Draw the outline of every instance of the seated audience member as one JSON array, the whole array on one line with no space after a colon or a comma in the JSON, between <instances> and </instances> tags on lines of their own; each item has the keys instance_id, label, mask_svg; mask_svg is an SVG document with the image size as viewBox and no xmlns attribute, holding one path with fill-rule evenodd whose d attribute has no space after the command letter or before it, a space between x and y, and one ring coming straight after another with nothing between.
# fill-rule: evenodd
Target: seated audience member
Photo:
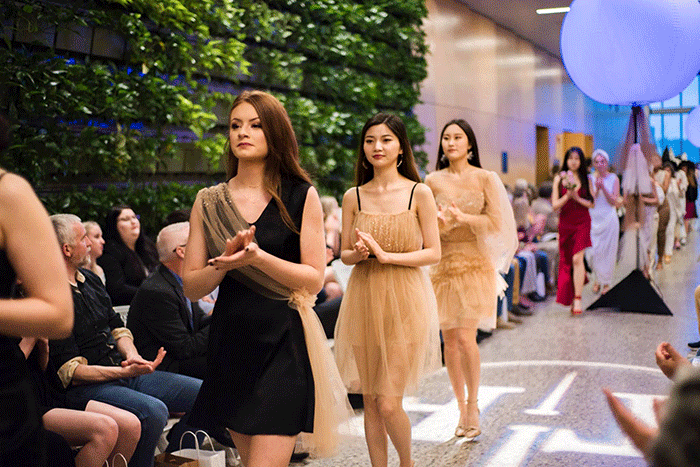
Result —
<instances>
[{"instance_id":1,"label":"seated audience member","mask_svg":"<svg viewBox=\"0 0 700 467\"><path fill-rule=\"evenodd\" d=\"M105 287L95 274L84 268L91 248L84 228L78 217L70 214L58 214L51 217L63 257L73 295L75 325L71 336L62 340L51 341L50 354L66 392L67 403L70 408L83 410L91 399L120 407L136 415L141 423L141 437L131 460L131 466L153 466L156 445L165 426L170 412L190 412L201 385L201 380L181 375L156 370L166 354L161 348L154 361L149 361L141 357L133 343L132 335L112 307L112 303ZM181 421L171 429L171 445L175 448L187 426Z\"/></svg>"},{"instance_id":2,"label":"seated audience member","mask_svg":"<svg viewBox=\"0 0 700 467\"><path fill-rule=\"evenodd\" d=\"M34 390L38 401L44 427L48 430L61 436L72 446L81 446L73 461L77 467L103 467L106 462L113 463L115 454L120 453L129 462L139 440L141 428L140 420L132 413L98 401L90 400L83 411L66 409L65 391L49 359L49 347L48 340L44 338L24 337L18 345L27 359ZM57 466L62 464L52 463Z\"/></svg>"},{"instance_id":3,"label":"seated audience member","mask_svg":"<svg viewBox=\"0 0 700 467\"><path fill-rule=\"evenodd\" d=\"M86 268L99 276L103 283L106 283L106 279L104 271L96 262L97 258L102 257L105 242L101 228L95 221L85 221L83 224L86 230L91 246L90 257L90 261Z\"/></svg>"},{"instance_id":4,"label":"seated audience member","mask_svg":"<svg viewBox=\"0 0 700 467\"><path fill-rule=\"evenodd\" d=\"M694 294L694 300L699 332L700 334L700 285L695 288ZM700 349L700 341L695 342L688 342L688 346L693 349Z\"/></svg>"},{"instance_id":5,"label":"seated audience member","mask_svg":"<svg viewBox=\"0 0 700 467\"><path fill-rule=\"evenodd\" d=\"M700 369L696 368L669 343L663 342L657 348L655 354L657 365L668 378L674 380L670 398L666 401L654 400L654 409L659 428L651 427L634 416L610 390L603 389L612 412L619 426L653 466L658 467L672 466L676 467L695 466L699 465L698 448L700 441Z\"/></svg>"},{"instance_id":6,"label":"seated audience member","mask_svg":"<svg viewBox=\"0 0 700 467\"><path fill-rule=\"evenodd\" d=\"M333 196L324 196L320 198L322 205L324 220L324 227L326 235L326 244L331 250L333 255L333 259L339 258L340 254L340 242L341 222L342 214L337 201Z\"/></svg>"},{"instance_id":7,"label":"seated audience member","mask_svg":"<svg viewBox=\"0 0 700 467\"><path fill-rule=\"evenodd\" d=\"M529 229L531 223L530 214L530 204L528 194L528 185L525 179L517 179L515 185L513 192L513 198L512 205L517 229L525 231Z\"/></svg>"},{"instance_id":8,"label":"seated audience member","mask_svg":"<svg viewBox=\"0 0 700 467\"><path fill-rule=\"evenodd\" d=\"M191 211L190 209L177 209L168 214L165 221L166 226L171 224L183 222L189 222Z\"/></svg>"},{"instance_id":9,"label":"seated audience member","mask_svg":"<svg viewBox=\"0 0 700 467\"><path fill-rule=\"evenodd\" d=\"M210 294L206 295L197 301L199 306L205 314L209 315L212 313L218 294L218 285ZM171 212L166 218L165 226L181 222L189 222L191 211L190 209L179 209Z\"/></svg>"},{"instance_id":10,"label":"seated audience member","mask_svg":"<svg viewBox=\"0 0 700 467\"><path fill-rule=\"evenodd\" d=\"M538 196L532 202L530 207L533 217L537 218L539 215L545 219L543 230L543 233L556 233L558 230L558 212L554 211L551 203L552 183L551 181L545 181L540 186L538 190Z\"/></svg>"},{"instance_id":11,"label":"seated audience member","mask_svg":"<svg viewBox=\"0 0 700 467\"><path fill-rule=\"evenodd\" d=\"M317 299L313 308L320 320L327 338L333 338L334 330L343 296L343 289L338 281L332 266L329 265L333 260L333 254L331 248L327 246L326 251L327 266L325 272L323 289L317 295Z\"/></svg>"},{"instance_id":12,"label":"seated audience member","mask_svg":"<svg viewBox=\"0 0 700 467\"><path fill-rule=\"evenodd\" d=\"M138 288L146 277L158 264L157 253L154 243L142 232L138 216L127 206L118 206L111 209L106 219L104 235L106 243L104 247L103 255L97 260L99 265L103 268L106 278L106 287L113 304L117 306L130 304Z\"/></svg>"},{"instance_id":13,"label":"seated audience member","mask_svg":"<svg viewBox=\"0 0 700 467\"><path fill-rule=\"evenodd\" d=\"M551 203L552 181L545 181L540 186L538 190L538 197L533 200L531 204L531 210L534 220L534 227L533 236L537 242L537 249L546 253L548 260L548 273L546 274L549 279L546 284L548 293L556 293L556 282L559 258L559 248L557 238L545 239L549 235L557 234L558 230L558 211L554 211Z\"/></svg>"},{"instance_id":14,"label":"seated audience member","mask_svg":"<svg viewBox=\"0 0 700 467\"><path fill-rule=\"evenodd\" d=\"M184 296L181 277L186 245L189 233L189 222L181 222L166 226L159 233L156 242L160 263L154 272L142 283L131 304L127 320L127 326L133 334L135 346L146 360L155 360L160 348L165 348L166 354L160 366L162 370L169 371L203 379L206 366L206 353L209 335L209 324L211 316L204 313L196 302L192 302Z\"/></svg>"}]
</instances>

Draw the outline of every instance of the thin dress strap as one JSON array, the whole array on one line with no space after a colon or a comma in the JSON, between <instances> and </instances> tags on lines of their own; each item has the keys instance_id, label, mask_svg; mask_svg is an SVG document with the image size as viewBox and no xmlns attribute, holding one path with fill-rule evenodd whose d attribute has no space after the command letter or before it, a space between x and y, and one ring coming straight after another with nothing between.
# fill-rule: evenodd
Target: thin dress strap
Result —
<instances>
[{"instance_id":1,"label":"thin dress strap","mask_svg":"<svg viewBox=\"0 0 700 467\"><path fill-rule=\"evenodd\" d=\"M361 205L359 191L359 187L360 186L356 187L356 192L358 204L358 211L361 211Z\"/></svg>"},{"instance_id":2,"label":"thin dress strap","mask_svg":"<svg viewBox=\"0 0 700 467\"><path fill-rule=\"evenodd\" d=\"M415 189L418 184L419 183L415 183L412 189L410 197L408 206L408 210L410 211L412 203L412 200Z\"/></svg>"}]
</instances>

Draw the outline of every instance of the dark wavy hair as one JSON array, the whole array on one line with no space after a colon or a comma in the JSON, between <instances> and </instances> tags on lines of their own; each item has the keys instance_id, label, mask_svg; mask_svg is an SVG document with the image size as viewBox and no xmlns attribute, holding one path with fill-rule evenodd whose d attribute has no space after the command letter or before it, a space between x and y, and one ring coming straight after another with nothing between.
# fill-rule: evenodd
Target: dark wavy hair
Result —
<instances>
[{"instance_id":1,"label":"dark wavy hair","mask_svg":"<svg viewBox=\"0 0 700 467\"><path fill-rule=\"evenodd\" d=\"M366 156L364 150L364 140L367 132L371 127L382 124L385 124L389 129L398 138L403 153L399 156L403 161L397 168L400 174L407 178L416 182L421 182L420 176L416 167L412 149L407 134L406 127L401 118L393 114L381 112L375 115L366 122L362 130L359 145L358 156L355 168L355 182L357 186L363 185L371 180L374 175L374 167L370 164L366 162Z\"/></svg>"},{"instance_id":2,"label":"dark wavy hair","mask_svg":"<svg viewBox=\"0 0 700 467\"><path fill-rule=\"evenodd\" d=\"M581 162L577 173L581 183L581 187L585 189L585 194L584 199L593 200L589 185L588 172L588 162L584 155L583 150L579 147L573 146L566 151L562 164L561 173L568 171L568 160L572 153L577 153ZM563 186L561 179L560 181L560 193Z\"/></svg>"},{"instance_id":3,"label":"dark wavy hair","mask_svg":"<svg viewBox=\"0 0 700 467\"><path fill-rule=\"evenodd\" d=\"M470 165L481 168L478 147L474 132L471 126L464 119L453 119L445 124L440 135L438 152L436 166L436 170L440 170L449 166L449 160L445 155L442 146L442 139L445 131L449 126L454 124L459 126L465 133L468 139L468 141L471 145L472 157L468 159Z\"/></svg>"},{"instance_id":4,"label":"dark wavy hair","mask_svg":"<svg viewBox=\"0 0 700 467\"><path fill-rule=\"evenodd\" d=\"M149 271L154 269L158 263L158 256L156 247L153 241L145 235L143 229L141 229L135 245L135 251L143 263ZM119 205L111 208L106 217L103 235L106 243L112 242L126 246L117 228L117 220L120 214L126 209L131 209L131 207L126 205Z\"/></svg>"}]
</instances>

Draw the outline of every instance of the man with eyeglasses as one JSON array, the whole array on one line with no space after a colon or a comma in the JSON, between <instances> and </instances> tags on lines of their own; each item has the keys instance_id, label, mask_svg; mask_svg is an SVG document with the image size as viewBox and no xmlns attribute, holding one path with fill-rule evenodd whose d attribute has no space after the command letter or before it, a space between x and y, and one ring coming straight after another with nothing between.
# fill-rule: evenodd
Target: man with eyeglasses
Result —
<instances>
[{"instance_id":1,"label":"man with eyeglasses","mask_svg":"<svg viewBox=\"0 0 700 467\"><path fill-rule=\"evenodd\" d=\"M156 269L140 286L130 306L126 325L132 332L137 349L147 360L155 357L162 346L167 352L159 369L203 379L206 366L205 357L208 344L210 315L205 314L196 303L184 297L181 276L189 228L189 222L180 222L166 226L159 232L156 242L160 263Z\"/></svg>"}]
</instances>

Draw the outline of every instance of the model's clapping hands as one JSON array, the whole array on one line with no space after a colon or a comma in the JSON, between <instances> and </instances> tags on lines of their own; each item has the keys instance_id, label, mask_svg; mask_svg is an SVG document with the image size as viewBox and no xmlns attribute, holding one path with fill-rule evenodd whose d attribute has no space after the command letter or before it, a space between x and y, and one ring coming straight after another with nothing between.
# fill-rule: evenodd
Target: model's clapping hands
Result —
<instances>
[{"instance_id":1,"label":"model's clapping hands","mask_svg":"<svg viewBox=\"0 0 700 467\"><path fill-rule=\"evenodd\" d=\"M357 229L355 229L357 240L353 245L353 249L359 256L361 261L367 259L369 255L369 248L362 239L360 235L361 232Z\"/></svg>"},{"instance_id":2,"label":"model's clapping hands","mask_svg":"<svg viewBox=\"0 0 700 467\"><path fill-rule=\"evenodd\" d=\"M215 267L218 270L223 270L227 271L253 263L260 251L258 246L253 240L255 232L255 226L252 226L248 229L239 231L233 239L228 239L226 243L225 251L219 256L208 260L208 264Z\"/></svg>"},{"instance_id":3,"label":"model's clapping hands","mask_svg":"<svg viewBox=\"0 0 700 467\"><path fill-rule=\"evenodd\" d=\"M447 210L452 216L455 221L459 224L465 225L470 223L470 214L464 212L458 207L454 201L453 201Z\"/></svg>"},{"instance_id":4,"label":"model's clapping hands","mask_svg":"<svg viewBox=\"0 0 700 467\"><path fill-rule=\"evenodd\" d=\"M380 263L384 263L388 262L388 258L387 254L380 246L371 234L356 229L356 234L359 240L363 242L369 250L376 258Z\"/></svg>"}]
</instances>

